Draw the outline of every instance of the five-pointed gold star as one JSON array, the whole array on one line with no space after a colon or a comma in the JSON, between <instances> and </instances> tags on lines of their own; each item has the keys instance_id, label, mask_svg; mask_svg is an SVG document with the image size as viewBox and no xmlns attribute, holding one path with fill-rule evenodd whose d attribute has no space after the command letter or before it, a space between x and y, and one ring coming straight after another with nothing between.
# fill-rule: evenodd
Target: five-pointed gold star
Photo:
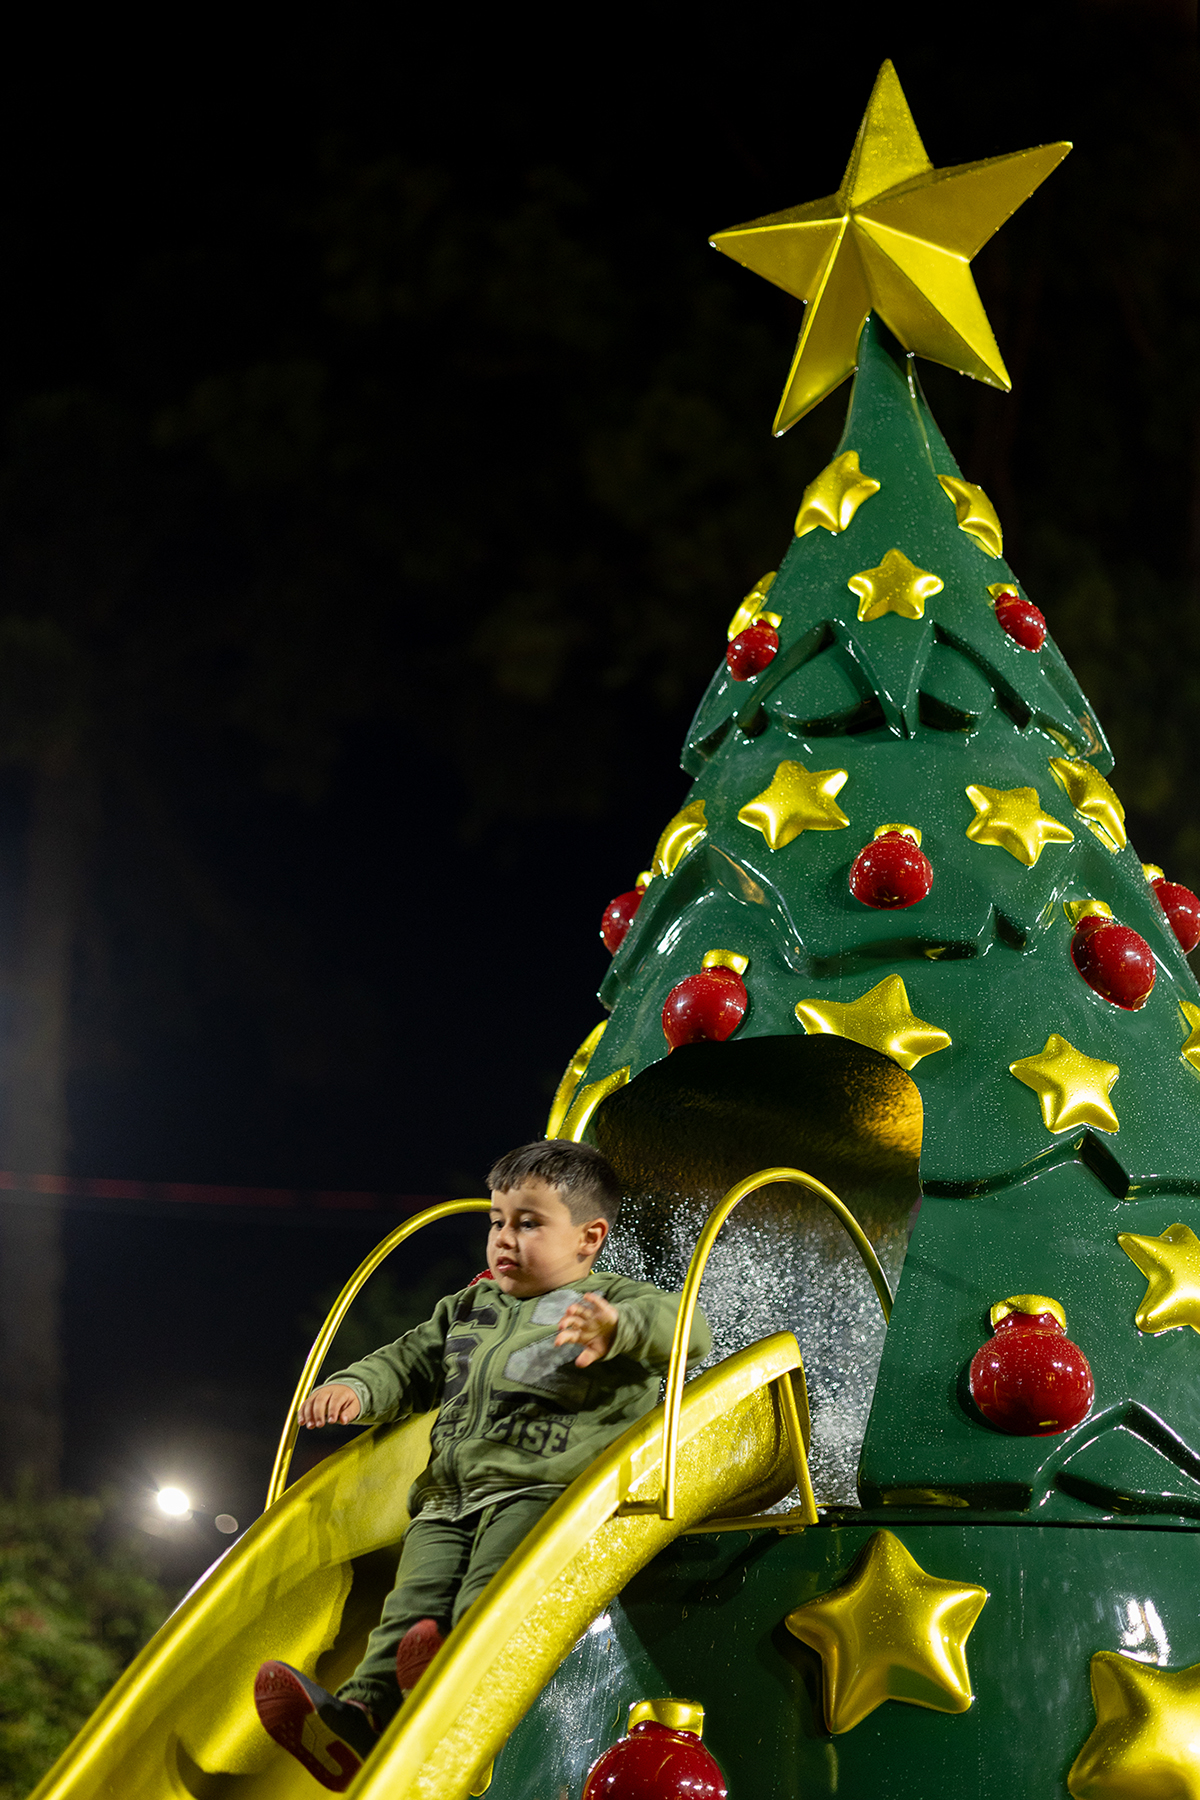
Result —
<instances>
[{"instance_id":1,"label":"five-pointed gold star","mask_svg":"<svg viewBox=\"0 0 1200 1800\"><path fill-rule=\"evenodd\" d=\"M803 327L773 429L779 435L841 383L854 370L859 336L869 310L875 309L906 349L1006 390L1011 384L969 269L970 259L1067 154L1070 144L1058 143L936 171L928 158L890 60L880 69L838 193L716 233L713 246L807 303Z\"/></svg>"},{"instance_id":2,"label":"five-pointed gold star","mask_svg":"<svg viewBox=\"0 0 1200 1800\"><path fill-rule=\"evenodd\" d=\"M743 631L756 622L763 620L775 627L781 623L781 615L764 610L764 603L776 578L776 571L768 571L743 598L730 621L727 632L727 641L731 642Z\"/></svg>"},{"instance_id":3,"label":"five-pointed gold star","mask_svg":"<svg viewBox=\"0 0 1200 1800\"><path fill-rule=\"evenodd\" d=\"M954 503L959 528L973 537L990 557L997 558L1003 553L1003 534L999 519L992 504L981 487L959 478L939 475L937 479L946 493Z\"/></svg>"},{"instance_id":4,"label":"five-pointed gold star","mask_svg":"<svg viewBox=\"0 0 1200 1800\"><path fill-rule=\"evenodd\" d=\"M1180 1001L1179 1006L1185 1022L1189 1029L1189 1034L1180 1049L1180 1057L1200 1074L1200 1007L1185 1001Z\"/></svg>"},{"instance_id":5,"label":"five-pointed gold star","mask_svg":"<svg viewBox=\"0 0 1200 1800\"><path fill-rule=\"evenodd\" d=\"M971 783L964 789L977 814L966 828L967 838L978 844L1003 848L1027 866L1033 867L1048 844L1073 842L1074 833L1066 826L1042 810L1037 790L1030 786L1001 790Z\"/></svg>"},{"instance_id":6,"label":"five-pointed gold star","mask_svg":"<svg viewBox=\"0 0 1200 1800\"><path fill-rule=\"evenodd\" d=\"M848 770L838 769L810 772L799 762L785 759L779 763L769 787L740 808L737 817L740 822L761 832L772 851L785 847L806 830L832 830L847 827L850 821L834 799L848 779Z\"/></svg>"},{"instance_id":7,"label":"five-pointed gold star","mask_svg":"<svg viewBox=\"0 0 1200 1800\"><path fill-rule=\"evenodd\" d=\"M1109 783L1096 769L1083 761L1058 757L1050 759L1049 766L1054 778L1067 795L1072 805L1104 845L1114 853L1125 847L1127 840L1124 807Z\"/></svg>"},{"instance_id":8,"label":"five-pointed gold star","mask_svg":"<svg viewBox=\"0 0 1200 1800\"><path fill-rule=\"evenodd\" d=\"M1148 1288L1134 1317L1139 1331L1153 1335L1189 1325L1200 1333L1200 1240L1190 1228L1177 1222L1157 1237L1126 1233L1118 1234L1118 1243L1148 1281Z\"/></svg>"},{"instance_id":9,"label":"five-pointed gold star","mask_svg":"<svg viewBox=\"0 0 1200 1800\"><path fill-rule=\"evenodd\" d=\"M1050 1033L1042 1052L1010 1063L1010 1072L1038 1095L1046 1128L1055 1134L1069 1131L1080 1125L1092 1125L1112 1134L1120 1130L1117 1117L1108 1096L1120 1073L1118 1065L1084 1055L1059 1034Z\"/></svg>"},{"instance_id":10,"label":"five-pointed gold star","mask_svg":"<svg viewBox=\"0 0 1200 1800\"><path fill-rule=\"evenodd\" d=\"M889 975L855 1002L846 1003L814 999L800 1001L794 1009L807 1034L827 1034L849 1039L888 1056L908 1071L924 1057L950 1046L952 1039L944 1030L916 1017L910 1008L904 982L898 974Z\"/></svg>"},{"instance_id":11,"label":"five-pointed gold star","mask_svg":"<svg viewBox=\"0 0 1200 1800\"><path fill-rule=\"evenodd\" d=\"M1097 1723L1067 1775L1068 1792L1078 1800L1200 1800L1200 1663L1180 1670L1161 1669L1110 1650L1093 1654L1089 1668Z\"/></svg>"},{"instance_id":12,"label":"five-pointed gold star","mask_svg":"<svg viewBox=\"0 0 1200 1800\"><path fill-rule=\"evenodd\" d=\"M693 848L707 836L705 802L701 799L687 805L669 821L659 838L652 861L652 875L670 875L678 864Z\"/></svg>"},{"instance_id":13,"label":"five-pointed gold star","mask_svg":"<svg viewBox=\"0 0 1200 1800\"><path fill-rule=\"evenodd\" d=\"M924 1571L892 1531L880 1530L873 1535L850 1578L831 1592L788 1613L785 1622L790 1633L819 1653L822 1662L825 1723L832 1734L850 1731L888 1698L952 1714L968 1710L973 1699L966 1659L966 1641L989 1595L984 1587L938 1579Z\"/></svg>"},{"instance_id":14,"label":"five-pointed gold star","mask_svg":"<svg viewBox=\"0 0 1200 1800\"><path fill-rule=\"evenodd\" d=\"M861 504L881 489L881 483L860 471L858 451L849 451L835 458L805 489L795 522L794 535L799 538L820 527L836 535L846 530Z\"/></svg>"},{"instance_id":15,"label":"five-pointed gold star","mask_svg":"<svg viewBox=\"0 0 1200 1800\"><path fill-rule=\"evenodd\" d=\"M858 621L871 621L891 612L910 619L923 618L926 600L942 590L945 583L937 575L916 566L897 548L887 550L880 566L851 575L846 585L859 597Z\"/></svg>"}]
</instances>

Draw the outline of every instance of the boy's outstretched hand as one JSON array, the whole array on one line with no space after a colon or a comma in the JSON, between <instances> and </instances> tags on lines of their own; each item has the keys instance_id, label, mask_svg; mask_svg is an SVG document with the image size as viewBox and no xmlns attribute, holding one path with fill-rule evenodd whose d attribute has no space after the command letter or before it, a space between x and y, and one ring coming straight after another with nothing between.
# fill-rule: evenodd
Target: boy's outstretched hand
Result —
<instances>
[{"instance_id":1,"label":"boy's outstretched hand","mask_svg":"<svg viewBox=\"0 0 1200 1800\"><path fill-rule=\"evenodd\" d=\"M569 1306L563 1315L555 1340L556 1345L579 1343L582 1347L576 1359L576 1367L586 1367L605 1356L612 1344L619 1317L618 1309L597 1293L591 1293Z\"/></svg>"},{"instance_id":2,"label":"boy's outstretched hand","mask_svg":"<svg viewBox=\"0 0 1200 1800\"><path fill-rule=\"evenodd\" d=\"M338 1383L331 1383L315 1388L302 1403L299 1415L300 1424L311 1429L330 1424L349 1424L359 1416L360 1402L356 1393L348 1386Z\"/></svg>"}]
</instances>

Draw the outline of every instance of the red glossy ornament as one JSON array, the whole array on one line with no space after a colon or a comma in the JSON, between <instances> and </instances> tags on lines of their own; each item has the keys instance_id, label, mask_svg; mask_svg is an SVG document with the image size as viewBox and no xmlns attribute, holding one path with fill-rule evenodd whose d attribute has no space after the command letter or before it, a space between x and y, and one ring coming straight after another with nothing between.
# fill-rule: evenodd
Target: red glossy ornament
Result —
<instances>
[{"instance_id":1,"label":"red glossy ornament","mask_svg":"<svg viewBox=\"0 0 1200 1800\"><path fill-rule=\"evenodd\" d=\"M625 937L642 900L645 889L639 886L611 899L603 913L600 928L600 934L607 949L615 955Z\"/></svg>"},{"instance_id":2,"label":"red glossy ornament","mask_svg":"<svg viewBox=\"0 0 1200 1800\"><path fill-rule=\"evenodd\" d=\"M700 1041L724 1041L735 1031L745 1015L748 1004L748 994L742 978L732 969L718 966L704 969L686 978L671 991L663 1008L662 1019L664 1033L672 1049Z\"/></svg>"},{"instance_id":3,"label":"red glossy ornament","mask_svg":"<svg viewBox=\"0 0 1200 1800\"><path fill-rule=\"evenodd\" d=\"M1153 883L1154 891L1184 952L1188 953L1200 943L1200 897L1181 884L1159 879Z\"/></svg>"},{"instance_id":4,"label":"red glossy ornament","mask_svg":"<svg viewBox=\"0 0 1200 1800\"><path fill-rule=\"evenodd\" d=\"M1046 619L1039 609L1014 591L1003 593L996 598L995 615L1003 630L1022 647L1035 652L1040 650L1046 638Z\"/></svg>"},{"instance_id":5,"label":"red glossy ornament","mask_svg":"<svg viewBox=\"0 0 1200 1800\"><path fill-rule=\"evenodd\" d=\"M853 861L849 877L849 886L854 897L866 906L878 909L896 909L908 907L926 898L931 889L933 873L929 860L912 839L897 832L889 832L864 847Z\"/></svg>"},{"instance_id":6,"label":"red glossy ornament","mask_svg":"<svg viewBox=\"0 0 1200 1800\"><path fill-rule=\"evenodd\" d=\"M1066 1335L1065 1328L1053 1313L1012 1311L997 1323L993 1339L977 1351L970 1365L970 1390L973 1401L991 1425L1013 1435L1046 1436L1066 1431L1086 1417L1094 1399L1094 1381L1085 1355Z\"/></svg>"},{"instance_id":7,"label":"red glossy ornament","mask_svg":"<svg viewBox=\"0 0 1200 1800\"><path fill-rule=\"evenodd\" d=\"M1153 954L1147 942L1131 928L1103 916L1089 915L1079 920L1071 945L1072 960L1084 980L1107 1001L1126 1010L1138 1010L1144 1005L1154 986L1156 970Z\"/></svg>"},{"instance_id":8,"label":"red glossy ornament","mask_svg":"<svg viewBox=\"0 0 1200 1800\"><path fill-rule=\"evenodd\" d=\"M727 1800L728 1792L720 1767L697 1735L647 1720L635 1725L630 1732L599 1757L587 1776L581 1800Z\"/></svg>"},{"instance_id":9,"label":"red glossy ornament","mask_svg":"<svg viewBox=\"0 0 1200 1800\"><path fill-rule=\"evenodd\" d=\"M742 631L727 645L726 658L730 672L736 680L746 680L759 673L770 664L779 649L779 636L777 630L760 620Z\"/></svg>"}]
</instances>

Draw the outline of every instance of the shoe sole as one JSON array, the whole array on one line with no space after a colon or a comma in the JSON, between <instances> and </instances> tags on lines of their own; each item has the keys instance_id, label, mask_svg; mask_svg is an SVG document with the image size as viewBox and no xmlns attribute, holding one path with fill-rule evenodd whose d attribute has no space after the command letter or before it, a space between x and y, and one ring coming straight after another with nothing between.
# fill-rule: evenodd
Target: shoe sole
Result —
<instances>
[{"instance_id":1,"label":"shoe sole","mask_svg":"<svg viewBox=\"0 0 1200 1800\"><path fill-rule=\"evenodd\" d=\"M396 1668L397 1683L402 1692L410 1691L427 1670L445 1641L435 1627L429 1634L416 1625L406 1635L398 1648Z\"/></svg>"},{"instance_id":2,"label":"shoe sole","mask_svg":"<svg viewBox=\"0 0 1200 1800\"><path fill-rule=\"evenodd\" d=\"M259 1720L272 1740L296 1759L324 1788L337 1793L344 1792L362 1766L363 1757L322 1720L298 1675L281 1663L266 1663L256 1677L254 1697Z\"/></svg>"}]
</instances>

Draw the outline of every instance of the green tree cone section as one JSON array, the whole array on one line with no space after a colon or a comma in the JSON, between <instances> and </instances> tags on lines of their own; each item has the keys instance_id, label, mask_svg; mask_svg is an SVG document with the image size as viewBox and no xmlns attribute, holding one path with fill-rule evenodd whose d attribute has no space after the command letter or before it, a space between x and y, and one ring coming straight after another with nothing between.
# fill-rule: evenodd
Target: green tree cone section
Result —
<instances>
[{"instance_id":1,"label":"green tree cone section","mask_svg":"<svg viewBox=\"0 0 1200 1800\"><path fill-rule=\"evenodd\" d=\"M691 1699L705 1706L704 1740L723 1768L732 1795L762 1800L820 1800L869 1795L888 1800L954 1795L956 1800L1066 1799L1068 1771L1096 1724L1089 1686L1089 1658L1103 1650L1178 1669L1200 1661L1200 1628L1192 1598L1200 1581L1200 1543L1194 1534L1165 1531L1107 1532L1101 1560L1097 1536L1088 1530L914 1525L878 1520L851 1528L819 1528L782 1540L769 1533L683 1540L655 1560L583 1638L498 1757L488 1800L575 1800L591 1762L622 1734L631 1704L665 1695ZM888 1524L922 1569L940 1580L983 1586L989 1595L965 1644L973 1703L957 1715L889 1698L851 1729L830 1737L824 1725L821 1662L783 1624L788 1612L838 1586L880 1524Z\"/></svg>"},{"instance_id":2,"label":"green tree cone section","mask_svg":"<svg viewBox=\"0 0 1200 1800\"><path fill-rule=\"evenodd\" d=\"M878 1377L859 1473L859 1490L866 1504L941 1504L1023 1512L1039 1519L1086 1520L1121 1517L1195 1522L1200 1513L1200 1333L1186 1326L1152 1335L1139 1331L1134 1321L1148 1282L1117 1241L1122 1232L1155 1237L1177 1222L1200 1232L1200 1200L1161 1191L1119 1200L1077 1160L1039 1172L1034 1179L964 1201L926 1196L909 1246ZM992 1336L988 1316L993 1303L1019 1293L1046 1294L1064 1306L1068 1335L1086 1354L1097 1389L1090 1416L1072 1430L1048 1437L1009 1436L985 1424L970 1402L967 1379L971 1357Z\"/></svg>"},{"instance_id":3,"label":"green tree cone section","mask_svg":"<svg viewBox=\"0 0 1200 1800\"><path fill-rule=\"evenodd\" d=\"M1200 1115L1200 1077L1179 1054L1190 1030L1179 1004L1200 1002L1200 990L1129 844L1116 852L1073 805L1050 766L1066 755L1108 767L1100 730L1052 644L1037 654L1018 648L997 625L987 590L1008 572L963 529L936 475L957 471L907 371L873 326L867 333L844 445L859 449L862 468L882 483L838 536L817 528L794 542L768 600L783 617L780 654L761 676L740 684L719 676L697 716L685 760L699 772L686 804L703 803L705 834L668 874L656 876L600 991L613 1016L585 1078L590 1083L627 1066L632 1078L668 1053L660 1018L666 997L715 947L746 955L749 1008L737 1038L801 1033L797 1002L855 1003L887 976L901 976L912 1013L950 1035L951 1045L926 1056L911 1070L926 1107L921 1176L932 1191L967 1193L1001 1183L1038 1158L1072 1155L1083 1134L1046 1125L1038 1095L1009 1072L1010 1063L1041 1053L1053 1033L1087 1057L1120 1068L1110 1096L1119 1129L1091 1124L1084 1151L1116 1192L1153 1182L1186 1189L1197 1180L1191 1143ZM1155 989L1142 1011L1128 1012L1098 997L1073 967L1065 902L1097 898L1148 941L1158 962ZM909 908L880 912L855 901L847 883L852 861L881 824L918 826L934 873L930 896ZM850 824L826 830L810 826L776 848L739 813L768 789L782 762L846 773L835 800ZM918 620L891 614L859 624L849 574L877 566L892 547L945 582ZM966 836L978 813L966 788L1033 789L1052 836L1034 859Z\"/></svg>"}]
</instances>

